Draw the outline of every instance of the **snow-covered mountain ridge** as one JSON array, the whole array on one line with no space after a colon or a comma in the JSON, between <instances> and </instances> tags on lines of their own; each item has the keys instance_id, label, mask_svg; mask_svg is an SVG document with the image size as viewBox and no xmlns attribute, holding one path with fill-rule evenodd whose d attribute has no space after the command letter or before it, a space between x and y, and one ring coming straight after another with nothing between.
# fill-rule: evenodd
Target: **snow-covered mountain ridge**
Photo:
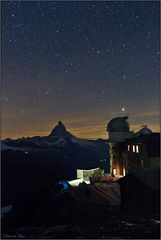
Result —
<instances>
[{"instance_id":1,"label":"snow-covered mountain ridge","mask_svg":"<svg viewBox=\"0 0 161 240\"><path fill-rule=\"evenodd\" d=\"M3 151L8 150L19 151L17 150L24 151L33 151L49 149L51 150L55 148L59 148L64 147L68 145L79 145L80 147L87 148L95 148L98 143L105 142L105 140L97 139L99 140L90 140L78 138L76 137L66 130L66 128L63 123L60 120L58 123L48 136L41 137L39 136L30 137L15 139L17 140L10 139L6 139L1 141L1 150Z\"/></svg>"}]
</instances>

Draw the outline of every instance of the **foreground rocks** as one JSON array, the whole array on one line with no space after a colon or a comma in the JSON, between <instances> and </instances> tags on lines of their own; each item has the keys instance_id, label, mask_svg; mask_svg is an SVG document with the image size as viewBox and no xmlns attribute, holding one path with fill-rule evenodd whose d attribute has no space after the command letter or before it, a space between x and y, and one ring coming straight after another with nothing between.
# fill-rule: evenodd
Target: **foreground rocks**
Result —
<instances>
[{"instance_id":1,"label":"foreground rocks","mask_svg":"<svg viewBox=\"0 0 161 240\"><path fill-rule=\"evenodd\" d=\"M73 225L61 225L49 227L50 228L44 227L32 227L16 229L9 232L3 234L2 238L13 239L13 238L18 239L27 239L25 238L36 239L75 239L103 239L101 238L107 239L116 238L121 239L119 238L128 239L159 239L159 233L160 231L159 224L153 220L142 219L141 217L139 220L137 215L138 222L133 221L129 222L124 218L120 219L114 218L116 217L111 217L111 220L100 225L93 225L85 227L79 226L75 224Z\"/></svg>"},{"instance_id":2,"label":"foreground rocks","mask_svg":"<svg viewBox=\"0 0 161 240\"><path fill-rule=\"evenodd\" d=\"M114 206L112 207L108 204L91 202L79 197L78 189L77 189L76 194L79 198L76 198L67 192L63 192L55 188L53 189L47 189L42 191L34 192L32 194L24 196L17 200L13 205L14 206L10 213L2 219L2 239L65 239L65 238L72 239L100 239L104 238L109 239L117 238L130 239L160 239L160 230L159 211L157 215L148 211L145 213L130 210L130 205L125 205L119 209Z\"/></svg>"}]
</instances>

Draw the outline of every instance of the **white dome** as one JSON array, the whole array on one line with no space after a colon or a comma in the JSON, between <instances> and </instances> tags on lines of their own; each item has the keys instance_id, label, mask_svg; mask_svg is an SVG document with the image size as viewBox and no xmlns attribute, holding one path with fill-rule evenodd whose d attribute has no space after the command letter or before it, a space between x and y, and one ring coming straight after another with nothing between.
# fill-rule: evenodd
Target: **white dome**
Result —
<instances>
[{"instance_id":1,"label":"white dome","mask_svg":"<svg viewBox=\"0 0 161 240\"><path fill-rule=\"evenodd\" d=\"M127 117L115 117L117 118L113 118L108 124L107 127L107 131L112 132L129 132L129 125L127 121L126 122Z\"/></svg>"}]
</instances>

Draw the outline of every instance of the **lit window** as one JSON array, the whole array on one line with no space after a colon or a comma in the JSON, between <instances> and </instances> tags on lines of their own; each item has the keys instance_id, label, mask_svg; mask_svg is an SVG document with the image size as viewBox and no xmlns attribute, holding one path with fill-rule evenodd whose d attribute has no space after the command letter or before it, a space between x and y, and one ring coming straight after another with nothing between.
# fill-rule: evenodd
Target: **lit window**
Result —
<instances>
[{"instance_id":1,"label":"lit window","mask_svg":"<svg viewBox=\"0 0 161 240\"><path fill-rule=\"evenodd\" d=\"M133 145L133 152L135 152L135 145Z\"/></svg>"},{"instance_id":2,"label":"lit window","mask_svg":"<svg viewBox=\"0 0 161 240\"><path fill-rule=\"evenodd\" d=\"M123 176L127 175L126 174L125 168L123 168Z\"/></svg>"},{"instance_id":3,"label":"lit window","mask_svg":"<svg viewBox=\"0 0 161 240\"><path fill-rule=\"evenodd\" d=\"M130 151L130 145L128 145L128 151Z\"/></svg>"},{"instance_id":4,"label":"lit window","mask_svg":"<svg viewBox=\"0 0 161 240\"><path fill-rule=\"evenodd\" d=\"M113 174L116 175L116 169L113 169Z\"/></svg>"},{"instance_id":5,"label":"lit window","mask_svg":"<svg viewBox=\"0 0 161 240\"><path fill-rule=\"evenodd\" d=\"M139 146L136 146L136 152L139 153Z\"/></svg>"}]
</instances>

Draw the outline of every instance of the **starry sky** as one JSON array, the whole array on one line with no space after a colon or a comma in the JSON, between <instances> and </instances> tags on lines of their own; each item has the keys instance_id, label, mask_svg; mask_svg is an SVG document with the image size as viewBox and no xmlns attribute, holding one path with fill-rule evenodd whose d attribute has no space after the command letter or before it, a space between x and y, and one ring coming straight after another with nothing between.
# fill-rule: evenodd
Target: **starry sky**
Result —
<instances>
[{"instance_id":1,"label":"starry sky","mask_svg":"<svg viewBox=\"0 0 161 240\"><path fill-rule=\"evenodd\" d=\"M60 119L69 131L79 137L92 139L101 138L107 138L106 125L111 118L118 116L128 115L131 130L137 131L145 124L154 131L159 131L159 88L160 62L160 31L159 20L160 10L159 1L112 1L96 2L92 1L80 2L32 1L4 1L1 3L2 13L2 129L2 138L15 138L25 136L47 136Z\"/></svg>"}]
</instances>

